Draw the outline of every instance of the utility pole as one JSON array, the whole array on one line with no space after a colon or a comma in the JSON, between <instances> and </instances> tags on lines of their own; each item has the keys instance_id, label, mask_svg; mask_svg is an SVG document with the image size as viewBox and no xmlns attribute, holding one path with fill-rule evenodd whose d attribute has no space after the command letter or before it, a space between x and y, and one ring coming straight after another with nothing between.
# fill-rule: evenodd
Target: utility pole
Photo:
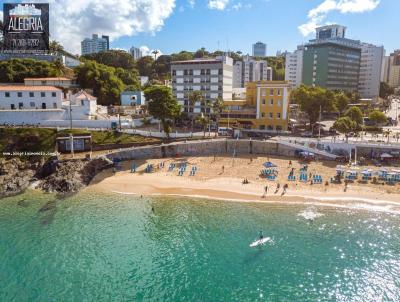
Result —
<instances>
[{"instance_id":1,"label":"utility pole","mask_svg":"<svg viewBox=\"0 0 400 302\"><path fill-rule=\"evenodd\" d=\"M69 101L69 106L70 120L70 128L72 131L72 109L71 98Z\"/></svg>"},{"instance_id":2,"label":"utility pole","mask_svg":"<svg viewBox=\"0 0 400 302\"><path fill-rule=\"evenodd\" d=\"M318 139L320 142L321 134L321 128L322 112L322 105L320 105L319 121L319 132Z\"/></svg>"},{"instance_id":3,"label":"utility pole","mask_svg":"<svg viewBox=\"0 0 400 302\"><path fill-rule=\"evenodd\" d=\"M71 132L69 137L70 139L70 143L71 155L73 159L74 157L74 140L73 135Z\"/></svg>"}]
</instances>

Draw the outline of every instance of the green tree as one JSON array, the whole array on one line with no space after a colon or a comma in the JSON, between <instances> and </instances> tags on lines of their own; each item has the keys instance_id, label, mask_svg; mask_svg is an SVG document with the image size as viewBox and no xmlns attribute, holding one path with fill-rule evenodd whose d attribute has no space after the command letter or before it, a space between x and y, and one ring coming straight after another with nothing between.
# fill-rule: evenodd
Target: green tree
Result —
<instances>
[{"instance_id":1,"label":"green tree","mask_svg":"<svg viewBox=\"0 0 400 302\"><path fill-rule=\"evenodd\" d=\"M346 111L345 116L349 117L349 118L357 123L357 125L362 125L363 123L363 114L361 110L357 107L356 106L352 106Z\"/></svg>"},{"instance_id":2,"label":"green tree","mask_svg":"<svg viewBox=\"0 0 400 302\"><path fill-rule=\"evenodd\" d=\"M347 95L341 92L340 92L336 94L335 97L334 103L335 107L339 113L339 115L342 115L348 106L349 102L349 99Z\"/></svg>"},{"instance_id":3,"label":"green tree","mask_svg":"<svg viewBox=\"0 0 400 302\"><path fill-rule=\"evenodd\" d=\"M334 129L341 133L345 135L346 139L346 142L348 142L348 137L350 132L352 132L357 131L358 127L357 123L349 117L347 116L343 117L342 117L336 120L333 126Z\"/></svg>"},{"instance_id":4,"label":"green tree","mask_svg":"<svg viewBox=\"0 0 400 302\"><path fill-rule=\"evenodd\" d=\"M226 107L222 98L220 97L218 97L212 102L211 107L212 112L215 117L217 123L217 127L219 127L219 122L223 111Z\"/></svg>"},{"instance_id":5,"label":"green tree","mask_svg":"<svg viewBox=\"0 0 400 302\"><path fill-rule=\"evenodd\" d=\"M387 122L387 118L385 114L384 113L380 111L374 110L369 114L369 118L370 120L371 121L378 125L383 124L385 124Z\"/></svg>"},{"instance_id":6,"label":"green tree","mask_svg":"<svg viewBox=\"0 0 400 302\"><path fill-rule=\"evenodd\" d=\"M172 120L178 117L180 113L180 107L177 101L173 95L172 91L169 87L163 86L154 86L147 88L144 92L148 105L149 114L155 118L160 120L162 124L164 131L168 138L171 131Z\"/></svg>"},{"instance_id":7,"label":"green tree","mask_svg":"<svg viewBox=\"0 0 400 302\"><path fill-rule=\"evenodd\" d=\"M192 91L188 94L189 108L189 113L191 120L191 127L193 132L194 120L194 108L196 103L198 102L202 102L204 99L203 93L200 91Z\"/></svg>"},{"instance_id":8,"label":"green tree","mask_svg":"<svg viewBox=\"0 0 400 302\"><path fill-rule=\"evenodd\" d=\"M121 92L125 89L125 85L121 79L118 76L115 68L100 64L93 61L85 61L85 63L75 68L76 80L80 87L86 89L92 89L94 96L96 96L99 104L104 105L120 104L120 96Z\"/></svg>"},{"instance_id":9,"label":"green tree","mask_svg":"<svg viewBox=\"0 0 400 302\"><path fill-rule=\"evenodd\" d=\"M209 57L210 55L210 53L203 47L201 48L195 52L193 56L195 57L193 58L202 58Z\"/></svg>"},{"instance_id":10,"label":"green tree","mask_svg":"<svg viewBox=\"0 0 400 302\"><path fill-rule=\"evenodd\" d=\"M330 91L320 87L310 87L303 85L293 91L291 95L292 102L299 104L301 110L307 113L309 119L310 125L310 129L312 129L319 118L321 111L332 110L334 107L334 94Z\"/></svg>"},{"instance_id":11,"label":"green tree","mask_svg":"<svg viewBox=\"0 0 400 302\"><path fill-rule=\"evenodd\" d=\"M55 77L60 76L60 72L55 68L54 64L44 61L39 61L31 59L12 59L12 60L0 62L0 82L5 83L23 83L25 78L32 77Z\"/></svg>"},{"instance_id":12,"label":"green tree","mask_svg":"<svg viewBox=\"0 0 400 302\"><path fill-rule=\"evenodd\" d=\"M179 61L192 60L194 58L194 54L191 52L185 51L181 51L181 52L176 54L172 54L171 57L172 61Z\"/></svg>"},{"instance_id":13,"label":"green tree","mask_svg":"<svg viewBox=\"0 0 400 302\"><path fill-rule=\"evenodd\" d=\"M394 89L391 87L385 82L381 82L380 84L380 88L379 95L381 98L386 98L391 95L394 94Z\"/></svg>"},{"instance_id":14,"label":"green tree","mask_svg":"<svg viewBox=\"0 0 400 302\"><path fill-rule=\"evenodd\" d=\"M154 72L154 65L153 67L154 59L150 56L145 56L137 60L136 65L139 72L140 76L146 76L150 77L153 76Z\"/></svg>"},{"instance_id":15,"label":"green tree","mask_svg":"<svg viewBox=\"0 0 400 302\"><path fill-rule=\"evenodd\" d=\"M202 112L202 114L198 115L196 119L196 122L202 126L203 130L203 136L205 136L205 133L207 128L210 123L210 121L209 117L205 116Z\"/></svg>"},{"instance_id":16,"label":"green tree","mask_svg":"<svg viewBox=\"0 0 400 302\"><path fill-rule=\"evenodd\" d=\"M123 50L110 50L108 51L104 51L83 56L84 59L88 60L95 61L100 64L106 65L111 67L118 68L128 69L130 70L135 69L135 63L133 58L131 54Z\"/></svg>"}]
</instances>

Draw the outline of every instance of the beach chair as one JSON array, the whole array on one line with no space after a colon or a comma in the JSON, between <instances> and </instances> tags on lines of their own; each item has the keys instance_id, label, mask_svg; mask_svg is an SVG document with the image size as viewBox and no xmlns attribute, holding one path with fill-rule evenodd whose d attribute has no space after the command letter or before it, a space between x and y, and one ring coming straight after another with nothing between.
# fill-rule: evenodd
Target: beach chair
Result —
<instances>
[{"instance_id":1,"label":"beach chair","mask_svg":"<svg viewBox=\"0 0 400 302\"><path fill-rule=\"evenodd\" d=\"M307 182L308 181L308 177L307 174L303 173L301 173L300 176L300 181L303 182Z\"/></svg>"},{"instance_id":2,"label":"beach chair","mask_svg":"<svg viewBox=\"0 0 400 302\"><path fill-rule=\"evenodd\" d=\"M290 181L295 181L296 179L295 175L288 175L287 180Z\"/></svg>"}]
</instances>

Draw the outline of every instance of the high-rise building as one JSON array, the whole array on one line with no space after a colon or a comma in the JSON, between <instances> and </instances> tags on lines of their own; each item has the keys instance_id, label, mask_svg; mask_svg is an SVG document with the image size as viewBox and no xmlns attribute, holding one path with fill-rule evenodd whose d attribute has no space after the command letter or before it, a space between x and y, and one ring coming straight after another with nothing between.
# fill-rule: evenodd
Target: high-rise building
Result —
<instances>
[{"instance_id":1,"label":"high-rise building","mask_svg":"<svg viewBox=\"0 0 400 302\"><path fill-rule=\"evenodd\" d=\"M359 85L358 92L362 98L377 98L379 95L380 85L380 81L382 69L382 63L385 53L384 46L377 46L370 44L366 43L362 43L361 47L361 59L360 68Z\"/></svg>"},{"instance_id":2,"label":"high-rise building","mask_svg":"<svg viewBox=\"0 0 400 302\"><path fill-rule=\"evenodd\" d=\"M338 25L330 25L317 28L316 39L310 41L305 45L303 59L302 81L305 85L312 86L318 86L333 90L340 90L354 92L358 92L360 70L361 52L361 45L360 41L352 40L345 38L346 27Z\"/></svg>"},{"instance_id":3,"label":"high-rise building","mask_svg":"<svg viewBox=\"0 0 400 302\"><path fill-rule=\"evenodd\" d=\"M81 43L81 54L84 55L101 52L102 51L108 51L109 49L109 37L103 35L100 39L97 34L93 34L91 38L85 38Z\"/></svg>"},{"instance_id":4,"label":"high-rise building","mask_svg":"<svg viewBox=\"0 0 400 302\"><path fill-rule=\"evenodd\" d=\"M142 58L143 54L141 50L140 49L140 48L135 47L131 47L130 50L131 55L133 56L134 60L138 60L138 59Z\"/></svg>"},{"instance_id":5,"label":"high-rise building","mask_svg":"<svg viewBox=\"0 0 400 302\"><path fill-rule=\"evenodd\" d=\"M389 86L393 88L399 88L400 86L400 50L395 50L394 52L390 54L389 59L388 81Z\"/></svg>"},{"instance_id":6,"label":"high-rise building","mask_svg":"<svg viewBox=\"0 0 400 302\"><path fill-rule=\"evenodd\" d=\"M288 53L286 54L285 71L285 80L289 83L292 88L296 88L300 86L302 82L303 60L303 54L304 46L298 46L297 50L292 53Z\"/></svg>"},{"instance_id":7,"label":"high-rise building","mask_svg":"<svg viewBox=\"0 0 400 302\"><path fill-rule=\"evenodd\" d=\"M266 44L259 41L254 44L253 43L252 50L252 55L255 57L265 57L267 53L267 46Z\"/></svg>"},{"instance_id":8,"label":"high-rise building","mask_svg":"<svg viewBox=\"0 0 400 302\"><path fill-rule=\"evenodd\" d=\"M272 81L272 68L268 66L267 61L261 60L262 61L257 61L253 59L248 56L243 58L243 61L238 61L234 64L233 71L233 88L244 88L248 82L261 81L265 80L266 81Z\"/></svg>"},{"instance_id":9,"label":"high-rise building","mask_svg":"<svg viewBox=\"0 0 400 302\"><path fill-rule=\"evenodd\" d=\"M212 59L199 59L184 61L171 62L172 85L174 94L178 101L183 107L183 111L190 114L211 113L211 108L207 105L219 97L225 100L232 99L232 88L233 62L232 58L223 56ZM202 93L202 101L198 102L192 107L189 101L190 92L199 91Z\"/></svg>"},{"instance_id":10,"label":"high-rise building","mask_svg":"<svg viewBox=\"0 0 400 302\"><path fill-rule=\"evenodd\" d=\"M381 76L381 82L383 82L388 83L389 71L389 62L390 56L384 56L384 57L382 61Z\"/></svg>"}]
</instances>

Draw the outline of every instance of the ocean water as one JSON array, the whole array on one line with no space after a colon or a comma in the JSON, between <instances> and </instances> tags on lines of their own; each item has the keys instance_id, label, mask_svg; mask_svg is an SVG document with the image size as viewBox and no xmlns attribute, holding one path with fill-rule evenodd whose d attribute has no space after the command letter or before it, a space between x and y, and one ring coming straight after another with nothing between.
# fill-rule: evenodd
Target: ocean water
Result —
<instances>
[{"instance_id":1,"label":"ocean water","mask_svg":"<svg viewBox=\"0 0 400 302\"><path fill-rule=\"evenodd\" d=\"M318 207L252 203L241 203L179 198L139 198L132 196L98 194L87 191L59 201L55 196L29 192L23 195L0 200L0 301L302 301L400 301L400 216L392 213ZM273 241L259 248L250 248L249 245L257 236L260 229Z\"/></svg>"}]
</instances>

